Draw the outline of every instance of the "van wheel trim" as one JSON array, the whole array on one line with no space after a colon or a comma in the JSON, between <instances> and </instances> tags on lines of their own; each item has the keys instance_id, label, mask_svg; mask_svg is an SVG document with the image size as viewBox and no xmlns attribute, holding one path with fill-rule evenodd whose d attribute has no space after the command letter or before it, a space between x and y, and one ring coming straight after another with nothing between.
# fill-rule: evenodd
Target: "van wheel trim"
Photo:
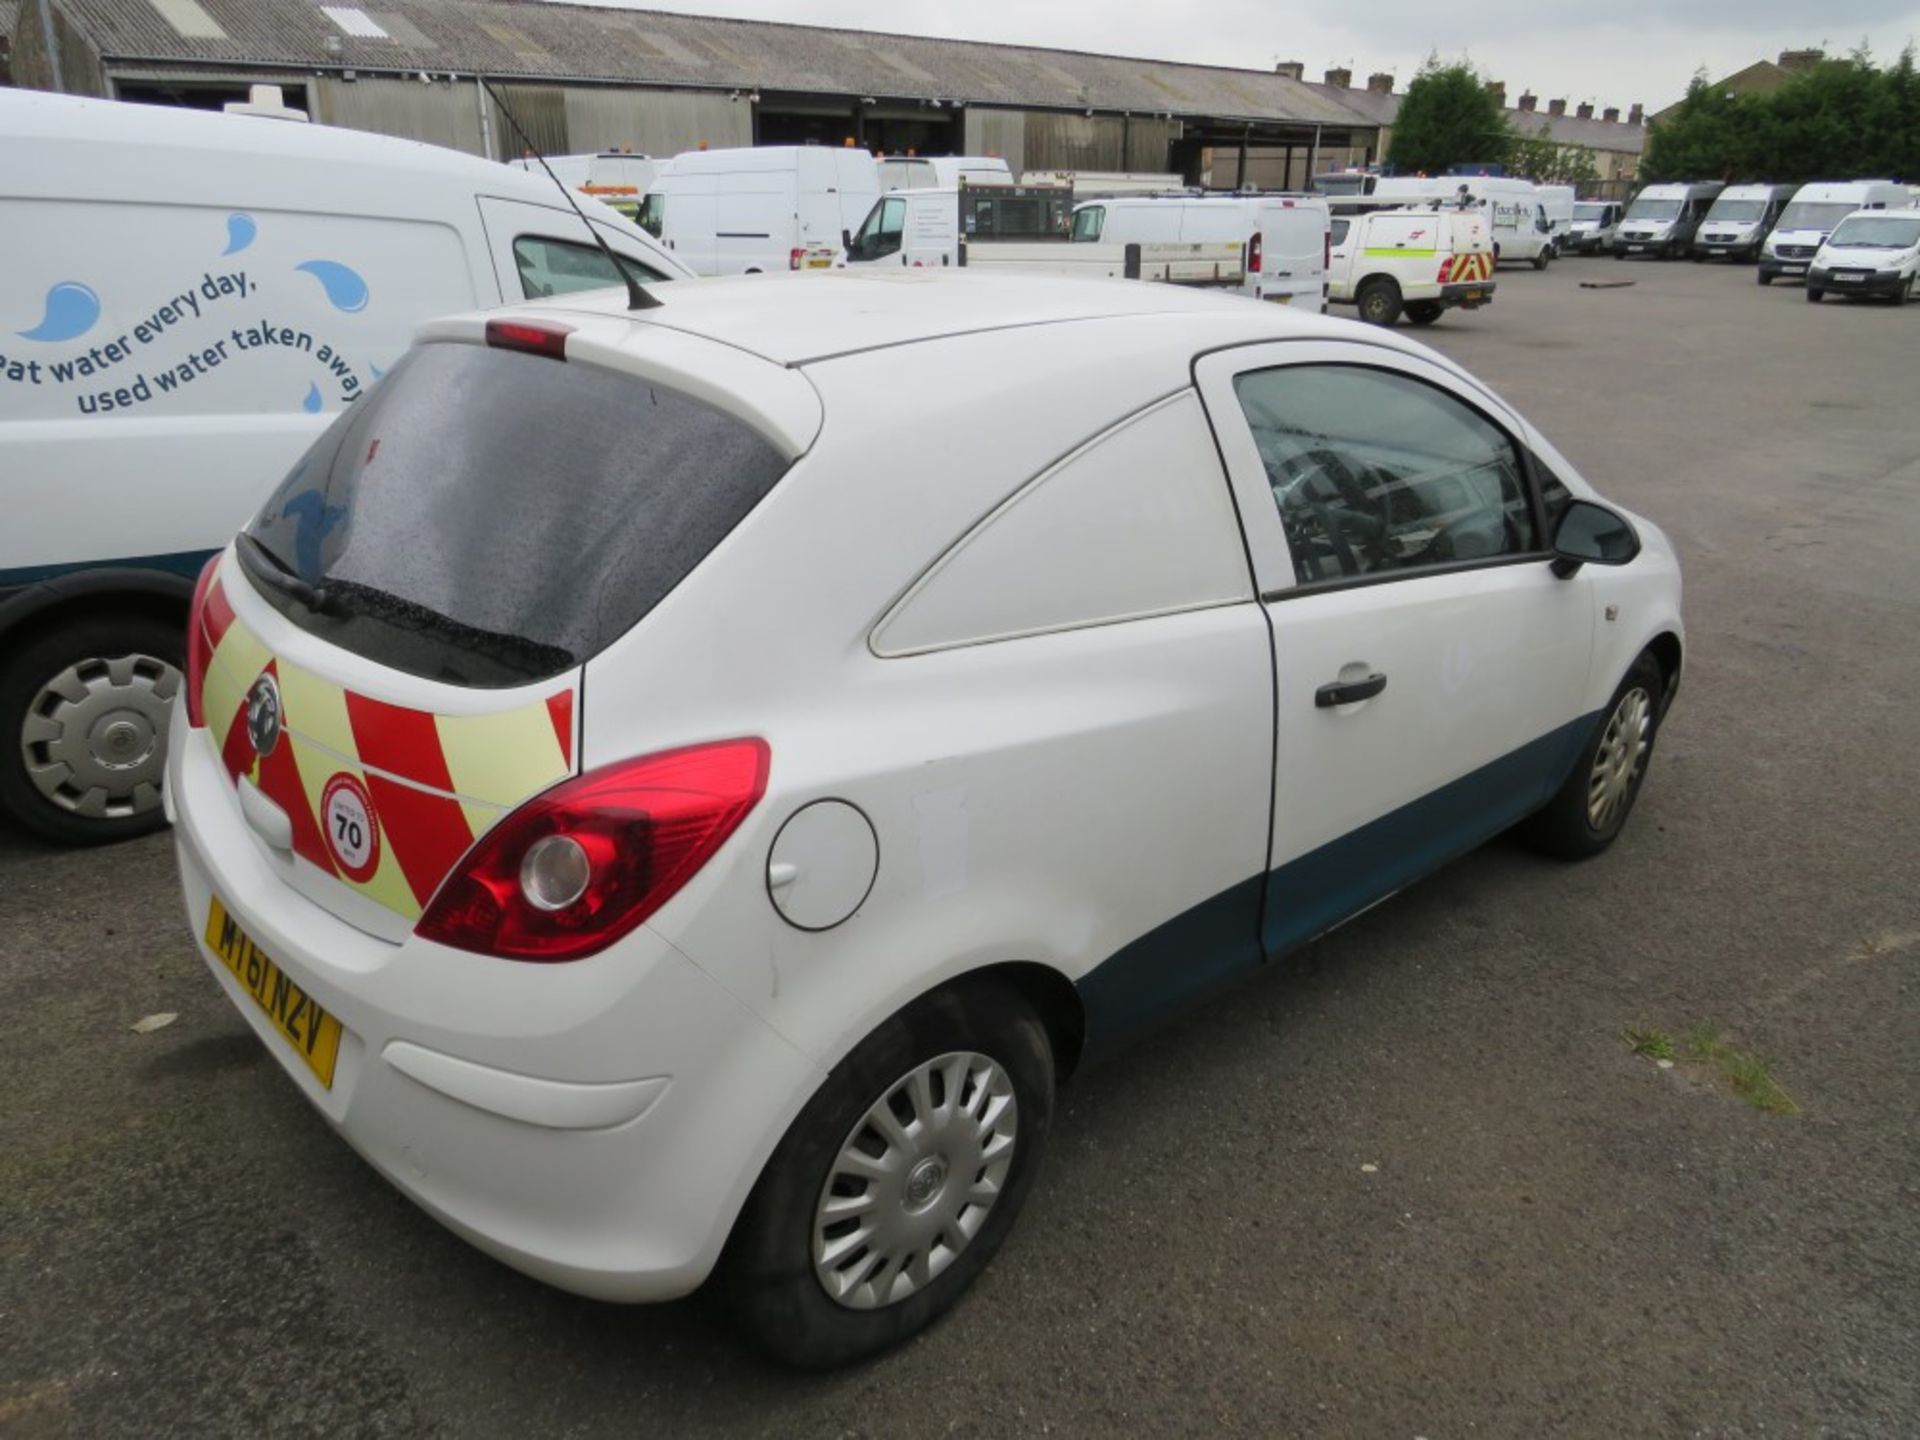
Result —
<instances>
[{"instance_id":1,"label":"van wheel trim","mask_svg":"<svg viewBox=\"0 0 1920 1440\"><path fill-rule=\"evenodd\" d=\"M29 704L20 724L19 746L28 780L45 800L69 814L94 819L143 816L159 809L166 748L167 714L182 681L181 672L164 659L138 653L78 661L48 679Z\"/></svg>"},{"instance_id":2,"label":"van wheel trim","mask_svg":"<svg viewBox=\"0 0 1920 1440\"><path fill-rule=\"evenodd\" d=\"M897 1304L931 1284L967 1247L982 1228L1004 1188L1017 1143L1018 1108L1011 1077L997 1061L972 1051L957 1051L929 1059L889 1086L854 1126L837 1152L817 1202L813 1228L813 1260L818 1281L830 1299L853 1310L874 1310Z\"/></svg>"}]
</instances>

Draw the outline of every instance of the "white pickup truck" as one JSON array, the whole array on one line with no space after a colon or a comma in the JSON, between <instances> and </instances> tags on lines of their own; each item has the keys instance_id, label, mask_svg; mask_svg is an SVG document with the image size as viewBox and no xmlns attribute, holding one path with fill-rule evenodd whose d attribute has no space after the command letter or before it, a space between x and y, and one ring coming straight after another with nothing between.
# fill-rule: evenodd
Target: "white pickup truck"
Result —
<instances>
[{"instance_id":1,"label":"white pickup truck","mask_svg":"<svg viewBox=\"0 0 1920 1440\"><path fill-rule=\"evenodd\" d=\"M1109 244L1069 242L1074 195L1067 187L995 186L916 189L884 195L876 202L859 229L845 238L849 267L894 266L913 268L967 267L1066 274L1092 278L1148 279L1181 284L1240 287L1246 276L1246 245L1234 241Z\"/></svg>"},{"instance_id":2,"label":"white pickup truck","mask_svg":"<svg viewBox=\"0 0 1920 1440\"><path fill-rule=\"evenodd\" d=\"M1376 210L1333 217L1327 294L1331 303L1356 305L1361 320L1383 326L1393 325L1403 313L1414 325L1432 324L1449 307L1476 308L1493 300L1495 258L1483 208L1442 207Z\"/></svg>"}]
</instances>

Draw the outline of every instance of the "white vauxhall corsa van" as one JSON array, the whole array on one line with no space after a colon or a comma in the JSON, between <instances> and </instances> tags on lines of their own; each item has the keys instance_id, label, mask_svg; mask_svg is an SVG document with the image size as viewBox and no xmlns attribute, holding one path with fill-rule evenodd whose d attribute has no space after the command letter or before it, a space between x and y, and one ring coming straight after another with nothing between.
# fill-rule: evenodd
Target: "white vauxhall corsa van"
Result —
<instances>
[{"instance_id":1,"label":"white vauxhall corsa van","mask_svg":"<svg viewBox=\"0 0 1920 1440\"><path fill-rule=\"evenodd\" d=\"M969 273L949 267L663 287L656 310L605 293L435 321L374 395L336 420L202 578L167 780L186 918L208 972L307 1103L423 1209L504 1262L573 1292L631 1302L683 1296L717 1271L731 1316L777 1355L808 1366L848 1362L906 1339L955 1302L1001 1246L1044 1160L1058 1086L1077 1068L1513 826L1567 860L1603 852L1628 824L1683 669L1679 565L1658 527L1604 504L1533 426L1448 358L1380 329L1179 286ZM1181 1194L1138 1196L1179 1223ZM344 1162L319 1135L309 1163Z\"/></svg>"},{"instance_id":2,"label":"white vauxhall corsa van","mask_svg":"<svg viewBox=\"0 0 1920 1440\"><path fill-rule=\"evenodd\" d=\"M1806 298L1817 303L1827 294L1883 297L1902 305L1920 298L1920 208L1879 211L1860 211L1842 220L1817 253L1809 269Z\"/></svg>"},{"instance_id":3,"label":"white vauxhall corsa van","mask_svg":"<svg viewBox=\"0 0 1920 1440\"><path fill-rule=\"evenodd\" d=\"M441 148L318 125L1 89L0 118L0 507L0 808L47 837L83 843L121 838L158 825L167 710L183 663L183 621L195 573L336 414L365 394L405 351L416 327L434 314L607 286L614 270L550 179ZM637 228L582 195L578 203L642 282L688 274Z\"/></svg>"},{"instance_id":4,"label":"white vauxhall corsa van","mask_svg":"<svg viewBox=\"0 0 1920 1440\"><path fill-rule=\"evenodd\" d=\"M1071 241L1111 244L1234 241L1247 246L1241 292L1255 298L1313 309L1325 309L1331 223L1325 198L1304 195L1110 197L1076 205L1072 215Z\"/></svg>"},{"instance_id":5,"label":"white vauxhall corsa van","mask_svg":"<svg viewBox=\"0 0 1920 1440\"><path fill-rule=\"evenodd\" d=\"M687 152L673 158L655 178L639 214L640 223L657 236L680 261L699 275L770 273L844 265L844 235L862 223L880 194L877 166L870 152L850 147L772 146Z\"/></svg>"},{"instance_id":6,"label":"white vauxhall corsa van","mask_svg":"<svg viewBox=\"0 0 1920 1440\"><path fill-rule=\"evenodd\" d=\"M1887 181L1864 180L1845 182L1817 182L1800 186L1764 243L1759 259L1758 284L1769 285L1776 277L1803 281L1818 251L1838 224L1855 211L1906 207L1909 200L1905 186Z\"/></svg>"}]
</instances>

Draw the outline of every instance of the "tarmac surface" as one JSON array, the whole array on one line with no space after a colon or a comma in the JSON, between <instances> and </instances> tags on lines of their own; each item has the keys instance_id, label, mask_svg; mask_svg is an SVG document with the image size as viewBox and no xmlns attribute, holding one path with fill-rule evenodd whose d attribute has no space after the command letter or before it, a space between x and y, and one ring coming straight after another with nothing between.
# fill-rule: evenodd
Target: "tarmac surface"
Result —
<instances>
[{"instance_id":1,"label":"tarmac surface","mask_svg":"<svg viewBox=\"0 0 1920 1440\"><path fill-rule=\"evenodd\" d=\"M1920 885L1920 390L1920 309L1805 302L1796 287L1756 288L1750 268L1567 259L1544 273L1505 269L1491 308L1449 315L1427 335L1525 411L1602 492L1665 526L1686 565L1689 668L1636 813L1609 855L1569 868L1494 842L1064 1091L1046 1171L1002 1255L943 1325L877 1363L821 1378L775 1370L740 1349L714 1299L625 1309L569 1298L483 1258L395 1193L312 1113L206 974L180 910L166 836L94 853L56 851L0 828L0 1434L11 1436L925 1436L1234 1434L1313 1437L1910 1436L1920 1432ZM1799 1113L1763 1113L1686 1057L1685 1034L1703 1022L1765 1061ZM1669 1031L1683 1059L1670 1070L1628 1048L1625 1028ZM161 1010L180 1019L147 1035L129 1025Z\"/></svg>"}]
</instances>

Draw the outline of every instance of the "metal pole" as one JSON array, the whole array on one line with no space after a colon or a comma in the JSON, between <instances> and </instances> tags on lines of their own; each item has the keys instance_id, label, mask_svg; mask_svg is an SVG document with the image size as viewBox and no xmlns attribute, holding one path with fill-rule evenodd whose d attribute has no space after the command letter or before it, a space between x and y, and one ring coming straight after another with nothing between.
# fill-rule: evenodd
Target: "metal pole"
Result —
<instances>
[{"instance_id":1,"label":"metal pole","mask_svg":"<svg viewBox=\"0 0 1920 1440\"><path fill-rule=\"evenodd\" d=\"M56 92L65 93L64 79L58 37L50 9L49 0L39 0L39 12L53 79L53 87Z\"/></svg>"},{"instance_id":2,"label":"metal pole","mask_svg":"<svg viewBox=\"0 0 1920 1440\"><path fill-rule=\"evenodd\" d=\"M1309 150L1306 184L1302 188L1310 188L1313 177L1316 171L1318 154L1323 128L1316 124Z\"/></svg>"},{"instance_id":3,"label":"metal pole","mask_svg":"<svg viewBox=\"0 0 1920 1440\"><path fill-rule=\"evenodd\" d=\"M1248 147L1251 125L1243 128L1238 147L1238 165L1235 186L1235 190L1246 186L1249 156Z\"/></svg>"},{"instance_id":4,"label":"metal pole","mask_svg":"<svg viewBox=\"0 0 1920 1440\"><path fill-rule=\"evenodd\" d=\"M488 159L500 159L494 152L488 102L482 78L477 73L474 81L483 152Z\"/></svg>"}]
</instances>

